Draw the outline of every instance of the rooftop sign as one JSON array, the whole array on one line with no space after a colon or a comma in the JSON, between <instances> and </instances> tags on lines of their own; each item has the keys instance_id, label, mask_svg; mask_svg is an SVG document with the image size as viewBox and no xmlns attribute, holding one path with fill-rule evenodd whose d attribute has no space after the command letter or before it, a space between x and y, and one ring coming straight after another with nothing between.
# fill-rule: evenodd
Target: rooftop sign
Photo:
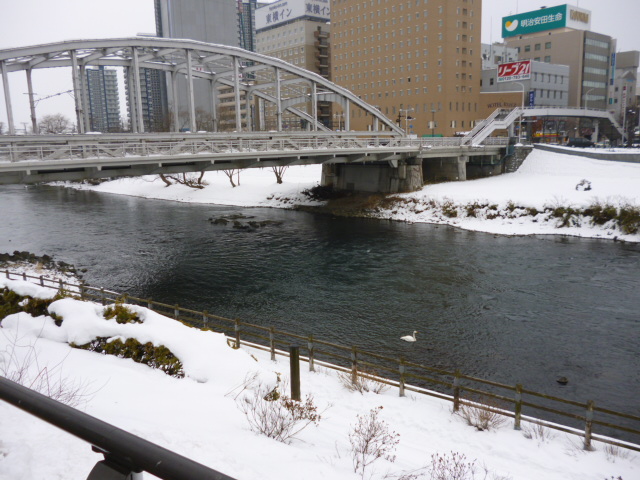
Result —
<instances>
[{"instance_id":1,"label":"rooftop sign","mask_svg":"<svg viewBox=\"0 0 640 480\"><path fill-rule=\"evenodd\" d=\"M579 30L590 30L591 16L591 11L564 4L559 6L546 8L502 18L502 36L505 38L533 33L566 27Z\"/></svg>"},{"instance_id":2,"label":"rooftop sign","mask_svg":"<svg viewBox=\"0 0 640 480\"><path fill-rule=\"evenodd\" d=\"M501 64L498 66L497 73L497 83L520 80L526 80L531 78L531 63L530 59L525 61L513 62Z\"/></svg>"},{"instance_id":3,"label":"rooftop sign","mask_svg":"<svg viewBox=\"0 0 640 480\"><path fill-rule=\"evenodd\" d=\"M330 0L281 0L256 9L255 14L255 18L256 30L272 27L300 18L305 17L327 22L330 21Z\"/></svg>"}]
</instances>

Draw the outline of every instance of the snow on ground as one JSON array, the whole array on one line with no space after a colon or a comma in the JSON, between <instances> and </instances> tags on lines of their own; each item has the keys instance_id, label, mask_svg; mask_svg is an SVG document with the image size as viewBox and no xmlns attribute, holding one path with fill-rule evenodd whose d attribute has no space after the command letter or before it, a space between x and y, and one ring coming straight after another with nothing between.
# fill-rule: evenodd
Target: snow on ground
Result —
<instances>
[{"instance_id":1,"label":"snow on ground","mask_svg":"<svg viewBox=\"0 0 640 480\"><path fill-rule=\"evenodd\" d=\"M403 221L448 224L467 229L509 235L546 234L559 234L640 242L640 234L626 235L609 225L592 226L588 220L577 219L568 226L558 228L559 221L546 214L534 215L526 214L525 208L563 207L584 208L595 202L640 207L640 164L597 160L538 150L534 150L515 173L477 180L427 185L417 192L398 196L406 201L377 213L377 217ZM209 172L204 177L209 186L198 191L181 185L167 186L157 177L130 178L106 182L98 186L72 186L103 192L177 201L228 205L291 208L297 205L319 205L301 193L318 184L321 176L321 167L317 165L291 167L285 172L283 184L277 185L272 169L248 169L240 173L240 185L233 188L224 172ZM491 211L486 208L479 208L474 217L467 214L466 205L474 203L496 205L498 210ZM456 217L443 214L443 204L456 208ZM582 180L590 182L590 190L575 189Z\"/></svg>"},{"instance_id":2,"label":"snow on ground","mask_svg":"<svg viewBox=\"0 0 640 480\"><path fill-rule=\"evenodd\" d=\"M300 478L323 480L396 478L413 473L425 476L404 478L430 478L424 467L431 465L432 455L462 454L477 467L476 476L463 478L530 480L602 480L614 477L629 480L640 478L640 454L627 451L611 456L600 443L592 452L582 451L580 438L557 432L551 439L528 439L508 422L494 431L479 431L451 412L451 403L412 392L402 399L393 388L381 394L352 392L347 390L332 371L321 368L313 374L302 367L302 395L310 394L323 417L317 426L311 425L286 444L252 432L237 403L261 383L270 389L276 385L277 376L288 377L289 367L286 358L273 363L265 352L230 348L222 334L198 331L140 307L133 307L144 321L140 324L121 324L102 318L103 306L64 298L53 303L49 310L65 318L59 328L48 315L35 318L23 313L5 317L0 327L0 368L5 376L16 366L29 364L31 379L47 366L52 377L84 388L80 410L238 479L278 480ZM16 480L85 478L100 457L87 444L6 403L0 401L0 480ZM185 378L177 379L131 361L68 347L67 341L84 342L96 336L131 337L166 345L184 362ZM353 472L349 435L359 415L364 415L381 405L380 418L391 432L400 434L394 462L380 458L361 475ZM0 286L36 295L45 289L0 277Z\"/></svg>"}]
</instances>

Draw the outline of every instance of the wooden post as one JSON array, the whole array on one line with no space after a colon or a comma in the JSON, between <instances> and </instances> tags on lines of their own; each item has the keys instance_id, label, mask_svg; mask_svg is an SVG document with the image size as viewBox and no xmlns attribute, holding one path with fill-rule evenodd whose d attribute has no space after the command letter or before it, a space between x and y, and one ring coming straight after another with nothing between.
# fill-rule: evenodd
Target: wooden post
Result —
<instances>
[{"instance_id":1,"label":"wooden post","mask_svg":"<svg viewBox=\"0 0 640 480\"><path fill-rule=\"evenodd\" d=\"M205 327L207 327L208 317L207 319L208 313L205 309L202 313L203 325Z\"/></svg>"},{"instance_id":2,"label":"wooden post","mask_svg":"<svg viewBox=\"0 0 640 480\"><path fill-rule=\"evenodd\" d=\"M102 288L100 289L101 293L101 302L103 306L106 305L106 300L104 288Z\"/></svg>"},{"instance_id":3,"label":"wooden post","mask_svg":"<svg viewBox=\"0 0 640 480\"><path fill-rule=\"evenodd\" d=\"M521 423L522 401L522 391L523 389L522 384L517 384L515 392L515 405L514 428L516 430L521 430Z\"/></svg>"},{"instance_id":4,"label":"wooden post","mask_svg":"<svg viewBox=\"0 0 640 480\"><path fill-rule=\"evenodd\" d=\"M24 281L28 280L27 279L26 272L23 272L22 275Z\"/></svg>"},{"instance_id":5,"label":"wooden post","mask_svg":"<svg viewBox=\"0 0 640 480\"><path fill-rule=\"evenodd\" d=\"M399 396L404 398L405 394L405 371L404 358L400 356L399 365L399 371L400 375L399 386Z\"/></svg>"},{"instance_id":6,"label":"wooden post","mask_svg":"<svg viewBox=\"0 0 640 480\"><path fill-rule=\"evenodd\" d=\"M234 326L235 336L235 348L240 348L240 327L239 320L236 319L235 322Z\"/></svg>"},{"instance_id":7,"label":"wooden post","mask_svg":"<svg viewBox=\"0 0 640 480\"><path fill-rule=\"evenodd\" d=\"M585 419L586 419L585 426L584 449L589 451L592 450L591 440L592 434L592 426L594 411L594 405L595 407L594 401L590 400L587 403L587 409Z\"/></svg>"},{"instance_id":8,"label":"wooden post","mask_svg":"<svg viewBox=\"0 0 640 480\"><path fill-rule=\"evenodd\" d=\"M308 344L308 351L309 367L309 371L314 372L315 372L314 359L314 352L313 335L309 335Z\"/></svg>"},{"instance_id":9,"label":"wooden post","mask_svg":"<svg viewBox=\"0 0 640 480\"><path fill-rule=\"evenodd\" d=\"M352 384L356 385L358 381L358 375L357 354L357 350L355 346L352 349L351 357L352 365L351 378Z\"/></svg>"},{"instance_id":10,"label":"wooden post","mask_svg":"<svg viewBox=\"0 0 640 480\"><path fill-rule=\"evenodd\" d=\"M148 299L147 302L147 308L151 310L153 309L152 306L152 299Z\"/></svg>"},{"instance_id":11,"label":"wooden post","mask_svg":"<svg viewBox=\"0 0 640 480\"><path fill-rule=\"evenodd\" d=\"M177 303L174 307L174 319L176 319L177 320L179 316L179 306Z\"/></svg>"},{"instance_id":12,"label":"wooden post","mask_svg":"<svg viewBox=\"0 0 640 480\"><path fill-rule=\"evenodd\" d=\"M290 365L291 387L291 396L292 400L301 401L300 380L299 350L299 348L297 345L290 345Z\"/></svg>"},{"instance_id":13,"label":"wooden post","mask_svg":"<svg viewBox=\"0 0 640 480\"><path fill-rule=\"evenodd\" d=\"M64 287L63 288L63 283L62 279L59 279L59 287L60 291L62 291Z\"/></svg>"},{"instance_id":14,"label":"wooden post","mask_svg":"<svg viewBox=\"0 0 640 480\"><path fill-rule=\"evenodd\" d=\"M276 361L275 345L275 331L274 327L270 327L269 332L269 342L271 355L271 359L272 361Z\"/></svg>"},{"instance_id":15,"label":"wooden post","mask_svg":"<svg viewBox=\"0 0 640 480\"><path fill-rule=\"evenodd\" d=\"M460 386L459 388L460 380L460 371L456 368L455 375L453 385L453 411L456 412L459 410L460 402Z\"/></svg>"},{"instance_id":16,"label":"wooden post","mask_svg":"<svg viewBox=\"0 0 640 480\"><path fill-rule=\"evenodd\" d=\"M5 270L5 274L7 279L10 279L10 275L8 270Z\"/></svg>"},{"instance_id":17,"label":"wooden post","mask_svg":"<svg viewBox=\"0 0 640 480\"><path fill-rule=\"evenodd\" d=\"M44 286L44 280L42 275L41 274L39 278L40 280L40 284L43 288Z\"/></svg>"},{"instance_id":18,"label":"wooden post","mask_svg":"<svg viewBox=\"0 0 640 480\"><path fill-rule=\"evenodd\" d=\"M79 285L80 295L81 300L85 300L85 287L83 283L82 283Z\"/></svg>"}]
</instances>

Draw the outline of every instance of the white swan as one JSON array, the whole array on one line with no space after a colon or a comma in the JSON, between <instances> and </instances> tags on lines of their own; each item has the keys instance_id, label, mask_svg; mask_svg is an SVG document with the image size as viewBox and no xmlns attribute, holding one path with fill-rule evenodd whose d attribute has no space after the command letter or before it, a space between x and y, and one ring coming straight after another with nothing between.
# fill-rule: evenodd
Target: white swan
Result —
<instances>
[{"instance_id":1,"label":"white swan","mask_svg":"<svg viewBox=\"0 0 640 480\"><path fill-rule=\"evenodd\" d=\"M419 332L415 331L414 330L413 335L409 335L401 337L401 341L402 340L409 342L414 342L417 340L416 337L416 333L418 333Z\"/></svg>"}]
</instances>

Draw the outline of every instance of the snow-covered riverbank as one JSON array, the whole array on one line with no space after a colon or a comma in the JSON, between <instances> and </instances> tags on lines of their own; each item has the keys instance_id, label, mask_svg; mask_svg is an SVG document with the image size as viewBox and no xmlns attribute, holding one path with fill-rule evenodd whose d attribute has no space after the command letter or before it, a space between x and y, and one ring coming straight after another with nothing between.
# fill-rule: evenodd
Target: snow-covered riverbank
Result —
<instances>
[{"instance_id":1,"label":"snow-covered riverbank","mask_svg":"<svg viewBox=\"0 0 640 480\"><path fill-rule=\"evenodd\" d=\"M231 348L222 334L191 328L139 306L128 307L139 315L136 322L124 323L107 318L107 307L68 298L55 301L48 308L49 315L32 316L22 311L3 318L0 330L0 374L9 378L20 377L23 384L55 391L58 384L67 398L87 413L240 480L284 480L304 477L311 480L367 479L550 480L630 480L639 476L640 458L637 453L595 442L595 451L583 451L580 437L546 429L538 429L524 421L522 431L514 430L511 418L483 432L468 424L463 415L452 414L450 402L412 392L401 398L394 387L377 395L372 391L361 393L348 389L335 371L320 367L315 373L302 369L301 385L303 396L310 395L322 418L285 442L254 432L243 409L250 402L262 402L263 395L277 386L279 377L287 382L289 367L286 357L272 363L267 352ZM0 401L0 480L30 480L48 478L83 479L102 456L92 451L90 445L6 403ZM169 348L182 363L184 378L173 377L127 358L119 358L70 347L71 342L81 345L100 337L110 342L132 338ZM376 442L388 458L365 457L372 464L354 473L353 453L357 451L357 424L373 414L380 428L391 436L382 444ZM0 288L6 287L20 294L49 299L56 292L32 284L0 277ZM444 467L457 468L458 476L441 472ZM399 331L397 338L388 340L403 345Z\"/></svg>"},{"instance_id":2,"label":"snow-covered riverbank","mask_svg":"<svg viewBox=\"0 0 640 480\"><path fill-rule=\"evenodd\" d=\"M640 232L626 232L604 214L598 216L595 223L592 209L596 207L596 213L607 213L607 207L626 208L634 215L640 208L640 164L606 161L534 150L516 172L495 177L463 182L450 182L425 186L420 191L397 196L397 201L385 203L388 207L365 213L369 216L402 221L447 224L466 229L507 235L556 234L640 242ZM119 179L96 186L82 185L73 187L104 192L175 201L228 205L288 208L323 204L309 199L302 192L317 185L321 175L321 166L293 166L286 171L283 184L278 185L271 169L249 169L240 173L240 185L233 188L224 172L208 172L204 178L208 185L203 189L193 189L180 185L167 186L157 177Z\"/></svg>"}]
</instances>

